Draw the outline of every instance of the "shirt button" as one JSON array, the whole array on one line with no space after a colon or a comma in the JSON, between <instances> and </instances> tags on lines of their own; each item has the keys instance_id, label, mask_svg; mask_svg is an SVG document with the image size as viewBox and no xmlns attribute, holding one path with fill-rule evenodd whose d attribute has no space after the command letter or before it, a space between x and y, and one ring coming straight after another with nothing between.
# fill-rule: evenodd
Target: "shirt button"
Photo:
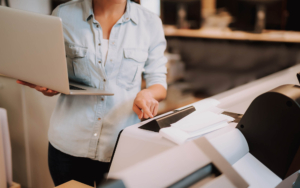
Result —
<instances>
[{"instance_id":1,"label":"shirt button","mask_svg":"<svg viewBox=\"0 0 300 188\"><path fill-rule=\"evenodd\" d=\"M97 44L100 46L101 46L101 43Z\"/></svg>"},{"instance_id":2,"label":"shirt button","mask_svg":"<svg viewBox=\"0 0 300 188\"><path fill-rule=\"evenodd\" d=\"M101 63L101 61L98 61L98 63Z\"/></svg>"},{"instance_id":3,"label":"shirt button","mask_svg":"<svg viewBox=\"0 0 300 188\"><path fill-rule=\"evenodd\" d=\"M97 134L97 133L95 133L94 135L96 138Z\"/></svg>"},{"instance_id":4,"label":"shirt button","mask_svg":"<svg viewBox=\"0 0 300 188\"><path fill-rule=\"evenodd\" d=\"M126 20L130 19L128 18L127 16Z\"/></svg>"},{"instance_id":5,"label":"shirt button","mask_svg":"<svg viewBox=\"0 0 300 188\"><path fill-rule=\"evenodd\" d=\"M97 23L96 27L99 28L99 25Z\"/></svg>"},{"instance_id":6,"label":"shirt button","mask_svg":"<svg viewBox=\"0 0 300 188\"><path fill-rule=\"evenodd\" d=\"M104 101L104 98L101 98L102 101Z\"/></svg>"},{"instance_id":7,"label":"shirt button","mask_svg":"<svg viewBox=\"0 0 300 188\"><path fill-rule=\"evenodd\" d=\"M109 60L112 61L112 59Z\"/></svg>"},{"instance_id":8,"label":"shirt button","mask_svg":"<svg viewBox=\"0 0 300 188\"><path fill-rule=\"evenodd\" d=\"M102 80L105 82L106 82L106 79Z\"/></svg>"},{"instance_id":9,"label":"shirt button","mask_svg":"<svg viewBox=\"0 0 300 188\"><path fill-rule=\"evenodd\" d=\"M99 122L101 119L102 118L98 118Z\"/></svg>"}]
</instances>

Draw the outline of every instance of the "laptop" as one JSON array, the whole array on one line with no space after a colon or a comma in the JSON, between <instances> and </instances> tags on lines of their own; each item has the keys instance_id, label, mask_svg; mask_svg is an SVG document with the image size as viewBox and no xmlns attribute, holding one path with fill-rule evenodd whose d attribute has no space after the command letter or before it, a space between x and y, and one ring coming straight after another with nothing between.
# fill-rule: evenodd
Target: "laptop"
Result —
<instances>
[{"instance_id":1,"label":"laptop","mask_svg":"<svg viewBox=\"0 0 300 188\"><path fill-rule=\"evenodd\" d=\"M64 94L71 95L115 95L111 92L102 90L78 83L69 82L67 68L66 55L64 43L62 23L61 19L57 17L38 14L14 9L6 7L0 6L0 73L5 76L17 79L54 90Z\"/></svg>"}]
</instances>

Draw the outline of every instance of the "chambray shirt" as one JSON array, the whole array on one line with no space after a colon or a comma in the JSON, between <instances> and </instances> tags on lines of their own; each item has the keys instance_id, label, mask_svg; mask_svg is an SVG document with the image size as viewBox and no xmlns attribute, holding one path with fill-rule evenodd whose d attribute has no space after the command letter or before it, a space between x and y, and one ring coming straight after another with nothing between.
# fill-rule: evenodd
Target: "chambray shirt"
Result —
<instances>
[{"instance_id":1,"label":"chambray shirt","mask_svg":"<svg viewBox=\"0 0 300 188\"><path fill-rule=\"evenodd\" d=\"M105 162L110 161L117 138L120 131L128 126L139 122L138 116L133 112L132 107L135 98L137 94L141 89L141 84L142 70L146 83L146 87L156 84L160 84L167 88L166 81L166 60L164 53L166 46L166 42L160 18L154 14L139 5L128 0L125 13L123 15L113 27L110 34L107 60L105 66L103 64L104 59L101 53L101 45L103 33L100 25L95 19L92 7L92 0L80 0L70 2L59 6L53 11L53 15L62 18L69 79L97 88L113 92L115 96L74 96L61 94L59 98L51 118L48 135L50 143L57 149L72 156L85 157Z\"/></svg>"}]
</instances>

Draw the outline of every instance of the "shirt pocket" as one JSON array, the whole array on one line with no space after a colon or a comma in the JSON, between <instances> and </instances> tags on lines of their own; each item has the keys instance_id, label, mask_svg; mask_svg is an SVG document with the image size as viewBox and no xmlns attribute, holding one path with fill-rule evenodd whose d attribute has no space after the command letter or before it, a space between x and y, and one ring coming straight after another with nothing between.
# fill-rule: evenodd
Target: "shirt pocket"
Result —
<instances>
[{"instance_id":1,"label":"shirt pocket","mask_svg":"<svg viewBox=\"0 0 300 188\"><path fill-rule=\"evenodd\" d=\"M66 43L65 45L66 51L67 60L68 74L70 79L74 81L89 85L91 81L91 76L90 71L88 65L87 57L88 49L87 47L84 47L70 43Z\"/></svg>"},{"instance_id":2,"label":"shirt pocket","mask_svg":"<svg viewBox=\"0 0 300 188\"><path fill-rule=\"evenodd\" d=\"M117 84L122 87L128 90L129 90L141 84L141 76L144 65L148 57L148 52L140 49L136 49L130 48L131 49L125 48L124 51L124 57L123 57L120 69L117 80Z\"/></svg>"}]
</instances>

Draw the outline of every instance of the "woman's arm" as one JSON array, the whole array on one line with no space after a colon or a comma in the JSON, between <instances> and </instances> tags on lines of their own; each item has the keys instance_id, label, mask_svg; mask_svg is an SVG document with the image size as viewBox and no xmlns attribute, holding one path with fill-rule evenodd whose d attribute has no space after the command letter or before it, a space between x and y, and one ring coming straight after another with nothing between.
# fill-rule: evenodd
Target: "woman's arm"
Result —
<instances>
[{"instance_id":1,"label":"woman's arm","mask_svg":"<svg viewBox=\"0 0 300 188\"><path fill-rule=\"evenodd\" d=\"M143 90L138 93L134 101L133 107L133 111L138 115L139 119L146 118L144 119L153 118L156 114L157 116L158 108L158 102L164 99L165 99L167 92L164 86L163 86L159 84L155 84L146 89Z\"/></svg>"},{"instance_id":2,"label":"woman's arm","mask_svg":"<svg viewBox=\"0 0 300 188\"><path fill-rule=\"evenodd\" d=\"M144 77L146 81L146 88L138 93L135 100L133 105L133 109L140 119L145 118L145 119L152 118L157 115L158 107L158 102L162 100L166 97L167 90L166 75L167 72L166 67L167 60L165 56L164 57L164 52L166 48L166 41L161 20L158 16L154 15L152 21L148 22L149 29L148 27L149 34L151 37L151 43L148 50L148 58L145 64L144 69L145 69L144 73Z\"/></svg>"},{"instance_id":3,"label":"woman's arm","mask_svg":"<svg viewBox=\"0 0 300 188\"><path fill-rule=\"evenodd\" d=\"M38 86L24 81L18 80L17 79L17 83L23 85L28 86L35 89L40 92L42 92L45 96L49 96L49 97L59 94L59 92L49 89L45 87Z\"/></svg>"}]
</instances>

